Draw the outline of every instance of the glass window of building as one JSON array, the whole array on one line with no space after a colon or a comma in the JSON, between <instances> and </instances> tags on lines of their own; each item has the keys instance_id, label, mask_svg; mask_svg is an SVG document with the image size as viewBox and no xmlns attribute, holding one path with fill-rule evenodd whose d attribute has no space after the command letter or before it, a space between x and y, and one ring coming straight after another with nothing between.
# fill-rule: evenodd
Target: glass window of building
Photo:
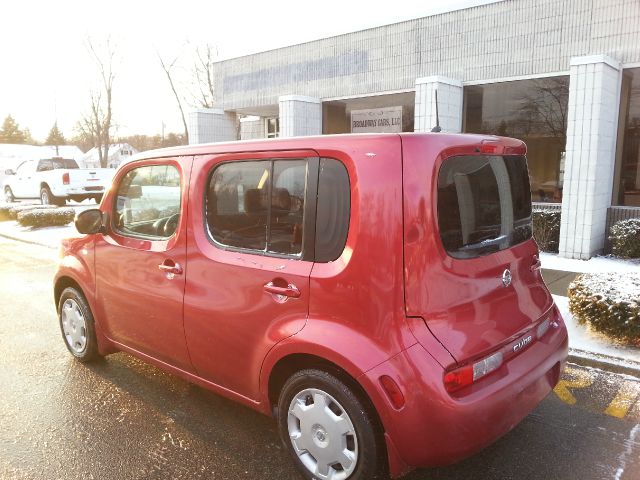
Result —
<instances>
[{"instance_id":1,"label":"glass window of building","mask_svg":"<svg viewBox=\"0 0 640 480\"><path fill-rule=\"evenodd\" d=\"M498 135L522 139L527 145L527 156L533 202L561 203L564 173L569 84L569 76L545 78L497 83L464 87L464 118L463 131L467 133L477 133Z\"/></svg>"},{"instance_id":2,"label":"glass window of building","mask_svg":"<svg viewBox=\"0 0 640 480\"><path fill-rule=\"evenodd\" d=\"M617 152L613 202L615 205L640 207L640 68L630 69L624 71L621 93L620 132Z\"/></svg>"},{"instance_id":3,"label":"glass window of building","mask_svg":"<svg viewBox=\"0 0 640 480\"><path fill-rule=\"evenodd\" d=\"M415 92L406 92L386 95L380 95L323 102L323 134L364 133L389 133L414 132Z\"/></svg>"},{"instance_id":4,"label":"glass window of building","mask_svg":"<svg viewBox=\"0 0 640 480\"><path fill-rule=\"evenodd\" d=\"M267 118L266 121L267 138L275 138L279 136L279 118L275 117L277 118Z\"/></svg>"}]
</instances>

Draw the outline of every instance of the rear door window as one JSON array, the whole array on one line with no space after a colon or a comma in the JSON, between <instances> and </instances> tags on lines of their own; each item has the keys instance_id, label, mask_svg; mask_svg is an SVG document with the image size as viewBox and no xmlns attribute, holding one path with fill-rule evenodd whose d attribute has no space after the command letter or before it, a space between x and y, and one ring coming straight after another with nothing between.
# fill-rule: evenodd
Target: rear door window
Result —
<instances>
[{"instance_id":1,"label":"rear door window","mask_svg":"<svg viewBox=\"0 0 640 480\"><path fill-rule=\"evenodd\" d=\"M438 179L438 221L441 239L448 254L456 258L473 258L503 250L531 238L531 198L527 166L525 156L456 156L445 160L440 168Z\"/></svg>"},{"instance_id":2,"label":"rear door window","mask_svg":"<svg viewBox=\"0 0 640 480\"><path fill-rule=\"evenodd\" d=\"M284 255L302 256L308 178L308 162L304 159L241 161L222 164L214 170L207 190L206 209L207 223L209 234L218 245Z\"/></svg>"}]
</instances>

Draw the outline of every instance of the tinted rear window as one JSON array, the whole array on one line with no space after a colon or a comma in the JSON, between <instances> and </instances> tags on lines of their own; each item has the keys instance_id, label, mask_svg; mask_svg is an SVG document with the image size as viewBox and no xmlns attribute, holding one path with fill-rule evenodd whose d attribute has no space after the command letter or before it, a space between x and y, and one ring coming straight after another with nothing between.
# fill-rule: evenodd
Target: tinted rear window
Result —
<instances>
[{"instance_id":1,"label":"tinted rear window","mask_svg":"<svg viewBox=\"0 0 640 480\"><path fill-rule=\"evenodd\" d=\"M531 238L531 197L526 160L524 156L457 156L445 160L440 169L438 179L438 223L443 244L449 255L458 258L472 258L503 250Z\"/></svg>"}]
</instances>

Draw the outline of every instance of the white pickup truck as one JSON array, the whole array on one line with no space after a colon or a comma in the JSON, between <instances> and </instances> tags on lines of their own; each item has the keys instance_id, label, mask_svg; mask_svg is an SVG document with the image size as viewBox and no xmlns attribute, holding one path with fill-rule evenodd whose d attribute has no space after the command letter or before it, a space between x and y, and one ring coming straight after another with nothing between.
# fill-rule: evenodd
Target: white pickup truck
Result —
<instances>
[{"instance_id":1,"label":"white pickup truck","mask_svg":"<svg viewBox=\"0 0 640 480\"><path fill-rule=\"evenodd\" d=\"M63 205L67 200L82 201L86 199L94 199L99 203L105 190L111 183L115 169L80 169L75 160L56 157L47 159L23 161L15 170L5 170L6 177L2 183L6 202L12 202L16 199L39 198L43 204Z\"/></svg>"}]
</instances>

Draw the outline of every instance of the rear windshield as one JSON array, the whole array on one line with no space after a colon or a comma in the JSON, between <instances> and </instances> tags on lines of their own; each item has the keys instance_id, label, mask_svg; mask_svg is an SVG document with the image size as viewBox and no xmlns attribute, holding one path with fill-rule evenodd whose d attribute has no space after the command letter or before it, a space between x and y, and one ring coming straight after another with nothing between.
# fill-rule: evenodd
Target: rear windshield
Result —
<instances>
[{"instance_id":1,"label":"rear windshield","mask_svg":"<svg viewBox=\"0 0 640 480\"><path fill-rule=\"evenodd\" d=\"M72 159L52 159L53 165L54 165L54 169L78 169L79 167L76 161Z\"/></svg>"},{"instance_id":2,"label":"rear windshield","mask_svg":"<svg viewBox=\"0 0 640 480\"><path fill-rule=\"evenodd\" d=\"M456 156L445 160L440 168L438 179L438 223L443 245L450 256L457 258L472 258L485 255L509 248L530 238L532 234L531 223L531 198L527 166L525 156Z\"/></svg>"}]
</instances>

